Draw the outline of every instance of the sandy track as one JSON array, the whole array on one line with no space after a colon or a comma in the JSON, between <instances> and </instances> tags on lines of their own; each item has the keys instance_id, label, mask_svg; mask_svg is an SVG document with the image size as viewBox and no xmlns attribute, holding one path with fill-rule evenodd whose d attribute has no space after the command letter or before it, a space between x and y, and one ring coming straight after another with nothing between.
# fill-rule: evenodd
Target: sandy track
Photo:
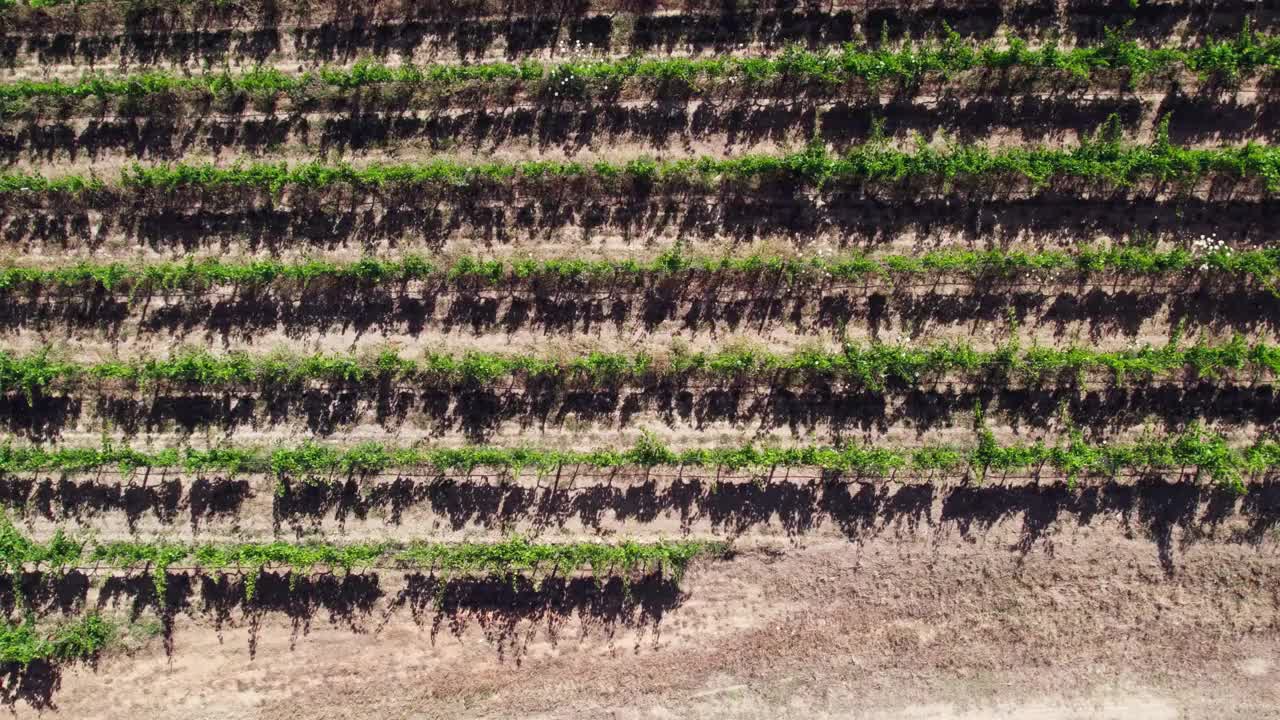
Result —
<instances>
[{"instance_id":1,"label":"sandy track","mask_svg":"<svg viewBox=\"0 0 1280 720\"><path fill-rule=\"evenodd\" d=\"M859 543L825 541L779 547L780 555L750 552L730 562L696 567L686 579L678 605L653 616L572 611L568 617L536 612L514 618L462 604L437 615L427 599L416 624L408 605L386 614L403 587L390 574L356 592L372 604L297 606L293 618L269 611L251 622L233 605L220 621L206 612L179 615L174 625L174 656L166 658L157 640L131 658L108 658L94 671L74 668L63 675L56 703L62 713L103 717L243 717L491 717L639 717L657 712L704 717L1023 717L1036 710L1042 718L1263 718L1275 708L1276 555L1273 548L1206 542L1191 544L1163 567L1149 540L1110 526L1057 528L1029 550L1017 549L1018 521L974 533L931 537L904 532ZM1212 686L1202 684L1206 670L1216 678Z\"/></svg>"}]
</instances>

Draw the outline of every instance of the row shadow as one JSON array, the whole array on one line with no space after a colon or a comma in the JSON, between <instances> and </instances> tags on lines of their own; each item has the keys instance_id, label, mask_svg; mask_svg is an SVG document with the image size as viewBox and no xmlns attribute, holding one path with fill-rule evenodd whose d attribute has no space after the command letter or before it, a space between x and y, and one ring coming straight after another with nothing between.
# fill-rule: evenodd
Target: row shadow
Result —
<instances>
[{"instance_id":1,"label":"row shadow","mask_svg":"<svg viewBox=\"0 0 1280 720\"><path fill-rule=\"evenodd\" d=\"M286 207L262 196L237 191L204 195L175 192L160 196L101 196L60 199L50 208L11 196L0 203L0 242L10 248L44 247L50 250L91 251L121 240L164 253L222 249L228 252L297 249L441 249L447 241L464 238L477 249L569 238L586 246L607 235L638 246L671 236L690 242L719 239L742 243L785 238L801 247L820 238L836 238L845 248L870 250L912 235L922 250L963 241L993 248L1027 240L1072 246L1096 235L1177 240L1212 235L1236 247L1275 241L1276 200L1144 195L1093 191L1070 193L1046 192L1026 198L1002 197L989 191L934 194L922 188L896 190L888 196L831 191L813 195L765 189L752 193L727 191L714 195L671 196L638 191L617 199L567 186L553 198L493 192L445 198L405 190L381 197L295 194Z\"/></svg>"},{"instance_id":2,"label":"row shadow","mask_svg":"<svg viewBox=\"0 0 1280 720\"><path fill-rule=\"evenodd\" d=\"M130 298L100 289L23 293L0 305L0 330L92 332L115 341L133 333L170 342L250 343L267 332L301 339L327 333L423 337L431 333L466 335L531 332L549 336L587 334L640 328L649 333L670 328L688 337L784 328L802 334L826 336L838 329L866 328L873 340L886 333L916 337L948 327L970 327L977 335L1002 335L1012 319L1025 333L1045 329L1063 339L1085 329L1090 340L1118 336L1137 338L1155 332L1173 333L1180 326L1186 336L1233 331L1253 336L1280 334L1280 300L1269 290L1188 281L1174 292L1166 286L1110 288L1096 286L1076 292L1004 287L999 278L978 278L970 291L907 287L897 290L825 290L766 279L750 284L754 296L734 298L721 293L737 291L735 285L694 287L665 282L634 293L618 285L591 295L592 286L535 286L506 295L445 285L410 291L402 287L336 285L291 291L239 286L231 297L189 296L172 302L140 290Z\"/></svg>"},{"instance_id":3,"label":"row shadow","mask_svg":"<svg viewBox=\"0 0 1280 720\"><path fill-rule=\"evenodd\" d=\"M258 18L262 25L250 28L194 29L159 25L156 16L140 13L127 21L123 33L8 33L0 44L0 63L12 66L23 56L48 64L123 62L129 64L184 63L221 64L225 62L265 63L290 50L293 59L314 62L347 62L358 57L427 54L445 58L473 59L498 53L511 60L580 44L611 52L725 52L745 44L776 48L792 44L819 47L854 42L936 38L946 26L966 37L990 40L1003 25L1021 33L1043 34L1046 26L1087 41L1101 40L1109 28L1125 27L1130 36L1149 41L1167 40L1177 32L1220 35L1237 33L1247 17L1256 29L1267 31L1277 23L1280 12L1269 4L1235 0L1177 3L1141 3L1135 7L1126 0L1111 0L1102 3L1071 0L1060 11L1048 0L1012 3L988 2L971 3L927 2L864 10L807 8L798 3L739 7L739 3L722 3L720 8L676 14L623 16L565 11L563 7L534 16L497 18L434 17L382 20L368 10L354 7L339 20L289 29L271 27L271 17Z\"/></svg>"},{"instance_id":4,"label":"row shadow","mask_svg":"<svg viewBox=\"0 0 1280 720\"><path fill-rule=\"evenodd\" d=\"M1249 426L1262 433L1275 430L1280 419L1280 391L1269 385L1229 385L1193 380L1183 384L1156 383L1101 387L1010 387L995 379L966 386L892 387L882 391L817 384L795 387L722 385L690 389L677 386L563 388L532 385L522 389L467 386L422 389L381 385L361 388L279 387L256 393L241 391L152 392L81 396L9 393L0 397L0 429L36 441L57 439L67 429L95 423L129 437L160 432L182 435L232 434L249 430L297 424L315 436L338 436L356 423L375 423L389 430L412 425L432 437L459 435L473 442L487 442L496 432L517 429L526 433L581 426L626 428L642 413L669 426L703 430L722 424L740 428L749 436L785 429L795 436L839 443L867 439L894 429L908 429L923 437L932 431L970 426L976 405L1016 432L1048 429L1063 417L1099 436L1152 424L1175 433L1200 420L1218 426Z\"/></svg>"},{"instance_id":5,"label":"row shadow","mask_svg":"<svg viewBox=\"0 0 1280 720\"><path fill-rule=\"evenodd\" d=\"M886 533L926 531L969 538L983 537L999 523L1022 519L1010 550L1027 554L1059 524L1081 527L1118 518L1125 528L1150 539L1165 570L1174 572L1177 540L1184 546L1204 539L1253 544L1275 538L1280 516L1280 483L1268 478L1247 484L1244 494L1189 477L1148 475L1131 482L1088 478L1076 489L1061 481L1003 483L997 472L959 484L907 478L900 483L867 482L833 473L821 479L792 479L780 468L754 481L723 481L715 471L685 471L678 479L614 484L605 473L580 478L566 469L540 479L536 487L491 477L333 477L314 479L287 478L259 492L271 492L275 531L306 538L325 528L340 529L351 523L375 522L396 526L431 516L451 531L554 532L574 526L603 534L618 525L644 525L665 518L677 521L682 532L706 522L717 533L731 537L772 526L798 538L825 526L837 528L852 542L865 541ZM245 479L210 476L185 481L171 477L129 481L11 476L0 478L0 502L15 509L21 518L91 526L105 514L123 513L131 527L148 516L168 525L189 522L196 537L207 523L233 521L256 491ZM1220 526L1235 517L1231 531L1219 533Z\"/></svg>"},{"instance_id":6,"label":"row shadow","mask_svg":"<svg viewBox=\"0 0 1280 720\"><path fill-rule=\"evenodd\" d=\"M168 572L163 598L158 593L151 573L109 576L94 596L96 610L124 606L136 621L148 609L159 615L166 652L174 652L174 621L181 615L211 623L218 632L238 614L249 631L249 656L255 655L262 621L267 614L287 616L293 627L293 640L310 631L314 618L323 617L332 625L349 627L353 632L372 632L394 612L408 612L419 626L430 631L432 643L442 631L461 638L470 627L479 626L502 660L520 662L538 627L553 645L559 642L562 625L575 618L590 632L612 639L620 628L637 630L637 645L649 634L656 638L663 617L682 603L685 596L672 578L653 574L630 578L611 577L598 582L590 578L541 577L534 581L524 577L445 578L433 575L411 574L400 587L384 588L376 572L331 575L291 576L287 573L261 572L254 580L252 599L248 598L245 578ZM74 571L55 576L26 572L15 582L10 576L0 581L0 606L13 615L19 587L25 606L41 614L79 614L89 605L91 582L85 573ZM0 666L0 676L6 679L0 691L0 702L13 706L21 703L40 709L55 709L64 665L46 660L28 664L8 663ZM379 602L385 609L375 614Z\"/></svg>"},{"instance_id":7,"label":"row shadow","mask_svg":"<svg viewBox=\"0 0 1280 720\"><path fill-rule=\"evenodd\" d=\"M1114 114L1125 128L1136 128L1150 112L1139 98L1116 96L1087 101L1065 91L1061 96L999 96L967 98L957 93L925 106L906 94L882 104L877 97L861 103L837 102L818 112L813 101L771 103L720 101L691 106L681 98L659 101L646 107L606 103L558 104L510 109L474 109L426 114L356 108L318 121L301 112L243 119L147 113L142 116L91 119L82 127L71 121L36 120L12 123L0 136L0 161L55 161L65 157L93 159L122 151L137 159L174 160L188 153L252 155L275 151L284 146L300 146L319 154L358 152L407 143L421 144L438 153L467 148L487 151L513 143L575 151L624 142L639 142L654 150L682 149L703 142L725 138L728 149L766 143L795 143L809 131L838 151L869 140L878 121L884 133L897 137L941 132L962 142L979 142L998 129L1019 132L1026 142L1039 142L1067 133L1088 134ZM1280 138L1280 115L1267 94L1258 102L1245 103L1205 95L1189 96L1169 95L1154 110L1154 115L1170 118L1169 138L1179 144L1252 140L1266 142Z\"/></svg>"}]
</instances>

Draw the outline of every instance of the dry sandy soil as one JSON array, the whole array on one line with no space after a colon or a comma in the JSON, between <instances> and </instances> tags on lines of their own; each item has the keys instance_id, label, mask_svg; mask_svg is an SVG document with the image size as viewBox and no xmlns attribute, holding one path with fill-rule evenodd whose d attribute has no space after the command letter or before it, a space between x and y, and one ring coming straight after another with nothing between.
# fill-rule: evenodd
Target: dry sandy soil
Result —
<instances>
[{"instance_id":1,"label":"dry sandy soil","mask_svg":"<svg viewBox=\"0 0 1280 720\"><path fill-rule=\"evenodd\" d=\"M462 718L974 718L1280 718L1278 559L1273 535L1254 545L1175 532L1173 564L1163 567L1151 536L1114 518L1059 524L1027 548L1021 519L966 529L927 518L880 528L865 538L750 542L731 560L704 562L691 569L670 609L646 613L517 613L491 606L437 614L428 599L401 601L404 582L392 572L378 576L378 600L348 613L319 607L293 618L278 612L247 619L234 612L221 622L197 611L177 619L171 656L155 638L131 656L104 657L97 669L68 669L54 700L61 717L94 718Z\"/></svg>"},{"instance_id":2,"label":"dry sandy soil","mask_svg":"<svg viewBox=\"0 0 1280 720\"><path fill-rule=\"evenodd\" d=\"M283 577L259 584L261 603L250 613L235 600L241 590L197 591L175 613L169 640L141 639L131 653L105 656L96 667L67 669L52 700L61 717L356 718L556 717L561 718L1280 718L1280 595L1274 491L1254 489L1243 501L1183 485L1109 485L1077 492L1014 483L977 486L855 486L847 503L812 512L777 501L746 522L694 518L693 536L733 539L731 556L695 562L678 587L639 579L628 597L616 579L599 588L583 577L568 592L481 582L437 598L423 578L388 570L316 581L291 594ZM643 521L604 515L604 530L621 533L665 527L676 537L683 523L667 509ZM85 598L113 613L128 613L134 602L99 576ZM485 527L477 516L460 531L472 539L501 537L503 527ZM544 528L542 538L591 537L580 524ZM427 530L431 517L411 514L400 531ZM108 518L87 522L105 538L120 536ZM331 539L348 532L330 519L323 524ZM140 623L154 622L154 607L141 603ZM19 703L18 716L35 714Z\"/></svg>"}]
</instances>

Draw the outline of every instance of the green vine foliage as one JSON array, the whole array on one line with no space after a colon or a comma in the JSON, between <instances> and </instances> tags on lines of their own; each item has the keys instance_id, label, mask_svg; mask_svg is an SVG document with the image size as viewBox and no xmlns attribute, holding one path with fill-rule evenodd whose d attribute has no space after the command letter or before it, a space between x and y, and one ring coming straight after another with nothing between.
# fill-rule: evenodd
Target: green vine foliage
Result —
<instances>
[{"instance_id":1,"label":"green vine foliage","mask_svg":"<svg viewBox=\"0 0 1280 720\"><path fill-rule=\"evenodd\" d=\"M1215 250L1199 253L1184 249L1160 250L1137 245L1108 248L1087 248L1075 253L1058 251L944 250L915 255L852 256L832 259L759 255L718 258L691 256L678 249L663 252L651 260L527 259L499 260L464 257L442 265L413 254L397 260L368 257L355 262L253 260L231 261L212 258L142 264L83 262L60 268L0 266L0 291L18 292L44 288L127 290L131 293L170 290L199 290L221 285L260 287L273 284L304 287L321 283L366 287L419 281L500 286L529 282L652 282L664 279L700 277L728 282L766 277L798 285L827 280L850 281L880 278L910 278L942 274L986 278L1015 277L1033 273L1065 273L1079 276L1108 275L1143 277L1174 276L1197 273L1205 277L1233 277L1273 286L1280 275L1280 249Z\"/></svg>"},{"instance_id":2,"label":"green vine foliage","mask_svg":"<svg viewBox=\"0 0 1280 720\"><path fill-rule=\"evenodd\" d=\"M731 79L751 85L782 81L832 87L858 81L876 87L886 83L913 85L933 77L948 78L971 71L1006 72L1011 70L1060 73L1086 81L1100 73L1122 73L1133 82L1183 71L1233 81L1255 74L1273 72L1280 64L1280 39L1258 34L1246 23L1236 38L1209 40L1195 47L1147 47L1113 30L1097 45L1063 48L1053 41L1034 47L1025 39L1010 36L999 42L974 43L947 28L939 40L870 49L850 43L836 50L811 51L795 45L773 56L688 58L680 57L641 57L544 63L536 61L388 66L364 58L350 67L330 67L294 75L268 67L241 73L224 72L190 76L156 70L118 77L92 73L77 81L27 80L0 84L0 102L42 97L128 97L181 93L217 96L238 93L261 95L359 89L382 85L447 88L463 85L528 85L539 91L571 97L592 88L615 88L630 80L661 87L677 83L688 86Z\"/></svg>"},{"instance_id":3,"label":"green vine foliage","mask_svg":"<svg viewBox=\"0 0 1280 720\"><path fill-rule=\"evenodd\" d=\"M1035 346L1023 350L1014 343L992 350L979 350L963 342L923 347L848 344L838 351L804 350L784 355L745 347L708 352L687 352L677 347L663 356L593 352L574 358L561 359L531 355L470 352L461 355L429 354L423 359L406 358L390 350L375 355L215 355L203 350L183 351L167 359L147 358L80 364L56 359L48 349L18 357L0 350L0 392L20 392L29 398L48 389L111 381L143 387L159 383L199 386L243 385L280 388L312 381L337 384L398 383L429 385L487 384L510 378L569 384L603 385L660 381L753 381L783 384L828 381L856 384L881 392L891 384L916 385L927 380L958 376L984 381L1058 382L1102 373L1118 384L1184 372L1200 379L1217 377L1223 373L1249 371L1257 375L1280 373L1280 347L1264 343L1248 344L1239 334L1226 343L1183 346L1175 336L1168 345L1102 352L1083 347L1050 348Z\"/></svg>"},{"instance_id":4,"label":"green vine foliage","mask_svg":"<svg viewBox=\"0 0 1280 720\"><path fill-rule=\"evenodd\" d=\"M1243 479L1280 469L1280 444L1265 438L1245 448L1229 447L1224 438L1196 425L1177 435L1145 438L1134 443L1090 444L1077 433L1056 444L1037 443L1001 445L981 426L972 447L941 445L901 448L867 445L782 447L743 446L674 450L646 435L632 447L586 451L502 447L400 448L370 442L345 449L312 443L270 450L249 448L167 449L152 453L108 445L101 448L58 448L0 445L0 473L79 472L115 467L126 473L143 467L189 472L260 473L318 481L323 476L367 475L393 471L471 472L485 467L517 475L530 468L544 475L569 466L601 469L675 467L760 471L778 468L810 468L832 473L887 476L899 471L985 474L990 471L1037 471L1046 467L1073 479L1083 476L1109 477L1123 471L1178 471L1189 469L1224 486L1243 488ZM47 562L66 567L79 555L80 546L58 537L58 552L42 545L26 548L20 535L0 535L0 550L24 563ZM139 550L132 545L106 546L110 561L132 567L157 563L182 549L156 543ZM312 562L345 567L376 551L373 545L341 557L317 555ZM203 557L207 566L255 565L252 555L227 555L224 548L220 555ZM255 547L254 552L304 552L292 546ZM287 564L307 566L303 555L288 555Z\"/></svg>"},{"instance_id":5,"label":"green vine foliage","mask_svg":"<svg viewBox=\"0 0 1280 720\"><path fill-rule=\"evenodd\" d=\"M19 665L25 667L36 661L68 661L89 659L94 657L107 647L115 635L115 626L96 613L91 613L78 620L62 624L49 631L41 632L32 618L28 617L23 622L16 624L9 620L0 621L0 663Z\"/></svg>"},{"instance_id":6,"label":"green vine foliage","mask_svg":"<svg viewBox=\"0 0 1280 720\"><path fill-rule=\"evenodd\" d=\"M20 533L5 517L0 523L0 558L3 558L3 568L5 573L11 575L18 574L25 568L39 569L57 574L74 567L82 552L82 544L71 539L59 529L48 542L37 542Z\"/></svg>"},{"instance_id":7,"label":"green vine foliage","mask_svg":"<svg viewBox=\"0 0 1280 720\"><path fill-rule=\"evenodd\" d=\"M1240 146L1215 148L1181 147L1169 143L1164 132L1151 145L1125 145L1110 125L1075 148L1013 147L992 149L981 145L957 144L940 147L921 145L908 151L890 147L882 140L873 140L842 155L832 154L817 143L800 152L781 155L745 155L728 158L703 157L659 162L642 158L619 164L610 162L542 161L470 163L445 158L406 164L375 163L362 166L313 162L290 165L286 163L134 165L124 170L115 185L130 190L171 192L180 188L244 188L280 192L287 188L323 188L340 185L375 190L392 185L472 189L516 183L547 184L576 179L609 186L665 184L678 187L775 182L817 187L841 183L895 183L910 179L940 181L1021 179L1039 187L1056 180L1089 181L1112 187L1129 187L1141 181L1190 184L1210 176L1259 181L1269 193L1280 189L1280 148L1250 142ZM100 176L70 175L51 177L18 171L0 173L0 193L74 193L105 190L109 186Z\"/></svg>"},{"instance_id":8,"label":"green vine foliage","mask_svg":"<svg viewBox=\"0 0 1280 720\"><path fill-rule=\"evenodd\" d=\"M75 546L76 554L63 558L70 567L86 563L127 571L149 569L160 600L166 599L166 577L173 566L187 564L217 575L235 573L244 577L246 600L254 599L259 574L269 567L287 567L292 576L309 575L319 569L347 572L375 566L429 571L446 575L535 575L543 570L566 575L586 567L596 576L651 571L679 579L690 561L699 556L722 556L728 551L724 543L696 541L665 541L653 543L538 543L519 537L496 543L441 543L421 541L408 544L376 543L341 545L315 542L300 544L283 542L223 544L182 544L159 541L121 541ZM23 536L5 519L0 532L22 539L0 548L0 558L10 576L17 575L30 561L32 547L38 554L53 552L56 542L44 544Z\"/></svg>"}]
</instances>

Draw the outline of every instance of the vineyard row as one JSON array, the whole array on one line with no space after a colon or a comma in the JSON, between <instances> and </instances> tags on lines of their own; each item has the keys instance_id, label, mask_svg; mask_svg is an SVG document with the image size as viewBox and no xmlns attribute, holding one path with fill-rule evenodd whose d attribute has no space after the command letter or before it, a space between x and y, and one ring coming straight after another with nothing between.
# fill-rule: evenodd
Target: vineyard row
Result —
<instances>
[{"instance_id":1,"label":"vineyard row","mask_svg":"<svg viewBox=\"0 0 1280 720\"><path fill-rule=\"evenodd\" d=\"M384 22L390 19L449 22L465 19L498 18L512 23L537 19L566 22L572 19L614 14L636 18L671 18L683 24L704 18L722 23L773 15L807 17L837 13L852 20L879 10L915 10L935 14L966 11L982 14L1024 14L1032 18L1053 18L1056 4L1050 0L1003 0L975 3L970 0L925 4L921 7L890 0L832 0L819 4L794 0L624 0L413 0L372 0L356 7L312 0L52 0L3 0L0 5L11 16L23 16L35 19L78 19L77 14L90 10L95 20L112 11L130 15L159 15L169 20L169 14L187 13L195 17L252 19L257 16L280 21L296 16L313 21L318 13L324 18L338 10L353 14L363 22ZM1258 8L1256 0L1191 0L1177 4L1152 0L1135 0L1106 4L1076 0L1066 4L1066 11L1093 14L1104 8L1108 17L1117 21L1140 11L1160 10L1172 4L1177 9L1230 12L1244 12ZM66 13L48 11L62 7Z\"/></svg>"},{"instance_id":2,"label":"vineyard row","mask_svg":"<svg viewBox=\"0 0 1280 720\"><path fill-rule=\"evenodd\" d=\"M1210 249L1202 249L1157 250L1146 246L1090 247L1074 253L1056 251L952 250L932 251L919 255L852 256L843 258L804 258L758 255L716 258L690 255L679 249L663 252L652 260L528 259L503 260L462 257L445 264L412 254L397 260L369 257L347 264L316 259L294 262L271 260L226 261L214 258L140 264L81 262L70 266L50 268L26 267L0 268L0 291L31 291L43 288L144 292L158 290L201 290L214 285L261 286L280 282L299 286L325 282L360 286L417 281L498 286L528 282L639 283L668 279L725 281L779 280L794 285L833 280L856 280L928 275L964 275L982 279L1051 273L1086 277L1094 274L1145 277L1198 273L1249 279L1271 286L1280 274L1280 248L1237 251L1223 247Z\"/></svg>"},{"instance_id":3,"label":"vineyard row","mask_svg":"<svg viewBox=\"0 0 1280 720\"><path fill-rule=\"evenodd\" d=\"M897 182L908 179L955 181L963 179L997 181L1017 178L1041 187L1053 180L1076 179L1124 188L1142 180L1188 184L1211 176L1261 181L1268 192L1280 191L1280 148L1255 143L1223 148L1188 148L1169 144L1166 132L1148 146L1129 145L1100 131L1098 139L1087 140L1074 148L1019 147L994 149L979 145L920 146L908 151L893 148L879 138L840 155L833 154L817 143L800 152L780 155L746 155L725 159L708 157L661 161L644 158L621 163L607 162L540 161L472 163L439 158L420 163L354 165L311 162L290 165L286 163L133 165L124 169L113 184L132 190L172 191L179 188L256 188L278 193L288 187L324 187L342 185L375 190L385 186L428 186L480 190L487 186L560 184L573 179L626 190L655 183L674 188L768 181L811 187L844 182ZM0 174L0 194L101 192L110 185L98 175L73 174L53 177L19 171Z\"/></svg>"},{"instance_id":4,"label":"vineyard row","mask_svg":"<svg viewBox=\"0 0 1280 720\"><path fill-rule=\"evenodd\" d=\"M125 570L150 569L160 597L164 598L164 580L169 567L185 564L217 575L229 571L245 574L247 597L252 600L256 576L267 567L287 567L290 573L309 574L319 567L347 572L357 568L383 567L423 570L448 576L535 575L541 571L564 576L588 567L595 577L638 572L664 574L678 580L691 560L699 556L723 556L729 550L724 543L697 541L622 542L611 544L589 542L537 543L517 536L498 543L442 543L438 542L335 544L317 542L299 543L281 542L194 545L162 541L131 541L95 542L79 541L58 530L48 542L33 541L6 521L0 527L0 563L11 576L33 568L56 572L91 566Z\"/></svg>"},{"instance_id":5,"label":"vineyard row","mask_svg":"<svg viewBox=\"0 0 1280 720\"><path fill-rule=\"evenodd\" d=\"M161 541L94 543L76 541L59 529L48 542L39 542L20 533L5 519L0 526L0 565L11 580L19 603L25 602L17 579L26 570L41 569L58 575L83 565L123 570L149 570L159 602L166 602L168 573L172 566L187 565L219 577L236 573L242 577L246 601L254 600L259 576L268 567L287 567L291 584L301 574L309 574L320 567L327 571L385 567L433 572L448 577L489 575L510 578L520 575L536 576L541 572L565 576L587 567L595 578L618 576L625 580L636 572L652 572L678 582L690 562L697 557L724 557L730 551L725 543L698 541L663 541L641 544L629 541L613 544L579 542L560 544L534 543L519 537L497 543L370 543L353 545L268 543L186 545ZM0 620L0 664L28 665L36 661L63 662L93 658L115 639L119 629L95 611L42 632L30 611L21 623Z\"/></svg>"},{"instance_id":6,"label":"vineyard row","mask_svg":"<svg viewBox=\"0 0 1280 720\"><path fill-rule=\"evenodd\" d=\"M109 469L130 473L141 469L237 474L268 473L281 477L301 477L310 483L327 483L326 475L369 475L392 471L472 472L486 467L514 477L529 468L544 476L575 467L602 470L669 467L764 472L777 468L815 469L827 472L884 476L897 472L988 473L1051 469L1073 480L1081 476L1112 476L1123 471L1159 471L1195 469L1198 475L1241 490L1244 478L1280 468L1280 442L1262 439L1245 448L1230 447L1224 438L1195 425L1178 435L1148 437L1133 443L1089 443L1077 431L1060 443L999 444L978 415L976 442L968 448L945 445L898 448L867 445L782 447L757 447L751 444L733 447L674 450L647 436L629 448L578 451L521 447L403 448L371 442L345 449L312 443L272 450L230 447L209 449L173 448L150 452L123 446L49 448L41 446L0 445L0 473L16 475L39 472L73 473Z\"/></svg>"},{"instance_id":7,"label":"vineyard row","mask_svg":"<svg viewBox=\"0 0 1280 720\"><path fill-rule=\"evenodd\" d=\"M334 67L293 75L270 67L237 74L226 72L192 76L155 70L121 77L89 75L77 81L25 80L0 84L0 102L35 98L138 97L157 94L190 93L212 96L246 93L256 96L288 94L298 99L327 88L346 90L389 84L412 87L450 88L462 84L525 84L537 92L567 99L591 89L614 90L630 79L668 88L674 84L689 88L700 82L761 84L782 81L832 87L860 80L874 88L887 81L913 86L930 77L947 77L976 70L1052 72L1085 81L1099 71L1122 72L1133 83L1183 72L1233 81L1258 73L1269 73L1280 67L1280 39L1253 33L1247 25L1235 39L1208 41L1196 48L1147 47L1114 33L1096 47L1060 48L1054 41L1033 49L1023 38L1006 39L1001 45L972 43L949 31L940 43L911 44L898 48L864 49L849 44L839 51L811 51L792 46L776 56L695 58L672 57L589 60L547 63L538 61L388 66L363 59L350 68Z\"/></svg>"},{"instance_id":8,"label":"vineyard row","mask_svg":"<svg viewBox=\"0 0 1280 720\"><path fill-rule=\"evenodd\" d=\"M1083 347L1052 348L1037 346L1021 349L1015 339L995 350L983 351L961 342L920 348L882 344L866 346L847 344L839 351L804 350L784 355L745 347L709 352L689 352L677 346L665 355L594 352L570 359L522 354L503 354L474 351L459 355L432 353L417 361L389 350L367 356L274 354L257 356L237 352L219 356L201 350L185 351L166 359L144 358L82 364L53 358L48 350L20 356L0 351L0 392L21 392L30 397L55 385L66 387L85 382L115 381L142 386L158 383L180 383L210 386L243 385L282 387L312 381L333 383L486 384L512 377L534 382L605 384L643 381L744 380L750 378L771 382L844 381L880 390L889 382L916 384L926 378L961 373L977 378L994 375L1033 382L1105 371L1118 383L1187 371L1202 379L1215 377L1226 371L1248 371L1256 375L1280 375L1280 347L1262 343L1250 345L1239 334L1227 343L1180 346L1176 335L1166 346L1102 352Z\"/></svg>"},{"instance_id":9,"label":"vineyard row","mask_svg":"<svg viewBox=\"0 0 1280 720\"><path fill-rule=\"evenodd\" d=\"M394 12L393 17L408 16L417 20L497 17L511 19L535 18L564 19L600 13L632 14L637 17L673 12L709 14L717 17L750 16L771 13L800 14L806 4L792 0L734 0L728 4L720 0L650 0L638 3L633 0L416 0L408 4L398 0L373 0L349 12L365 13ZM56 17L39 11L62 7L72 11L109 9L135 13L157 13L186 10L198 14L245 16L268 14L273 17L290 12L309 16L330 8L328 4L305 0L149 0L5 0L0 7L9 10L11 15L24 11L36 17ZM902 5L889 0L831 0L825 4L826 12L846 11L859 13L884 8L898 8ZM1045 0L1005 0L1001 2L977 6L985 10L993 7L1053 12L1054 4ZM1114 13L1162 4L1150 0L1130 0L1113 8ZM1185 4L1192 7L1230 6L1231 0L1193 0ZM1247 8L1253 5L1234 0L1237 6Z\"/></svg>"}]
</instances>

